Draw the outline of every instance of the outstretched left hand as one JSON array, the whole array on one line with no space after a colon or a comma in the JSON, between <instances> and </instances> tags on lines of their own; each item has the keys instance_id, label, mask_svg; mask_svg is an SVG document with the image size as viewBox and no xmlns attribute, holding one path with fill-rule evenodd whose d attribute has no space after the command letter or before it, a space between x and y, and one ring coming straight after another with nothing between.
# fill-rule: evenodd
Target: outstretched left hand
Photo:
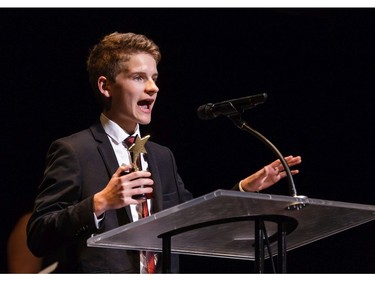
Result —
<instances>
[{"instance_id":1,"label":"outstretched left hand","mask_svg":"<svg viewBox=\"0 0 375 281\"><path fill-rule=\"evenodd\" d=\"M240 186L244 191L253 192L263 190L271 186L276 183L287 175L282 164L280 160L278 159L261 169L255 173L244 179L240 182ZM299 164L303 161L300 156L288 156L284 158L287 163L289 167ZM299 170L291 170L292 175L299 173Z\"/></svg>"}]
</instances>

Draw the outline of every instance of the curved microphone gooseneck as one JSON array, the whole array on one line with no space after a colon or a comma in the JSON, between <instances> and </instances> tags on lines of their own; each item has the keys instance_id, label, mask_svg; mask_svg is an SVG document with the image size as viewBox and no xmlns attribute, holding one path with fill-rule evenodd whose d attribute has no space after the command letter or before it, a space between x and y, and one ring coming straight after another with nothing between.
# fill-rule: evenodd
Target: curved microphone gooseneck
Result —
<instances>
[{"instance_id":1,"label":"curved microphone gooseneck","mask_svg":"<svg viewBox=\"0 0 375 281\"><path fill-rule=\"evenodd\" d=\"M257 131L249 126L246 121L242 120L240 115L236 116L237 115L230 115L232 116L228 116L235 124L237 127L250 133L255 136L268 146L276 155L277 157L281 162L286 172L289 186L290 195L294 197L301 197L296 194L297 193L292 174L291 173L290 168L286 162L283 156L280 152L267 138ZM306 196L301 196L304 197Z\"/></svg>"},{"instance_id":2,"label":"curved microphone gooseneck","mask_svg":"<svg viewBox=\"0 0 375 281\"><path fill-rule=\"evenodd\" d=\"M257 105L265 102L267 98L267 94L263 92L263 94L239 98L225 101L213 104L211 103L204 105L200 106L197 111L198 117L203 120L207 120L215 118L221 115L226 116L234 122L237 127L250 133L255 136L268 146L276 155L281 162L284 168L287 175L289 186L290 195L296 198L306 198L306 196L301 195L297 195L297 193L292 175L290 169L283 156L280 152L267 138L257 131L249 126L246 121L242 120L241 115L245 110L253 108Z\"/></svg>"}]
</instances>

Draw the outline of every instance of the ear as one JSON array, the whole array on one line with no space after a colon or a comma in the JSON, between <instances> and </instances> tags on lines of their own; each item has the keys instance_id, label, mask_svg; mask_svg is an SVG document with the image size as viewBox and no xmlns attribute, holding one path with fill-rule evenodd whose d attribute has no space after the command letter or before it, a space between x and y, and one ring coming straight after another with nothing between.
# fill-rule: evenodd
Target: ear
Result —
<instances>
[{"instance_id":1,"label":"ear","mask_svg":"<svg viewBox=\"0 0 375 281\"><path fill-rule=\"evenodd\" d=\"M109 98L111 95L110 91L110 87L108 79L104 76L100 76L98 79L98 88L101 93L104 97Z\"/></svg>"}]
</instances>

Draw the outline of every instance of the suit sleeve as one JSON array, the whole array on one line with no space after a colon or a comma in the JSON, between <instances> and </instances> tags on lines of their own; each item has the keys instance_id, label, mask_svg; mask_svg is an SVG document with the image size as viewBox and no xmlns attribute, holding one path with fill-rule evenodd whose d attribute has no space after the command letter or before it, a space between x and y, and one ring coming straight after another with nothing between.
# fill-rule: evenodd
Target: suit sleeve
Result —
<instances>
[{"instance_id":1,"label":"suit sleeve","mask_svg":"<svg viewBox=\"0 0 375 281\"><path fill-rule=\"evenodd\" d=\"M95 227L95 223L93 215L93 196L81 200L81 186L80 165L73 148L66 142L61 140L55 142L51 145L47 155L45 172L43 180L38 190L38 194L36 198L33 213L29 221L27 228L27 238L28 246L35 256L43 256L55 251L62 245L67 246L74 245L80 237L90 231L94 231Z\"/></svg>"},{"instance_id":2,"label":"suit sleeve","mask_svg":"<svg viewBox=\"0 0 375 281\"><path fill-rule=\"evenodd\" d=\"M240 188L239 183L240 182L236 183L237 184L233 186L231 190L240 191Z\"/></svg>"}]
</instances>

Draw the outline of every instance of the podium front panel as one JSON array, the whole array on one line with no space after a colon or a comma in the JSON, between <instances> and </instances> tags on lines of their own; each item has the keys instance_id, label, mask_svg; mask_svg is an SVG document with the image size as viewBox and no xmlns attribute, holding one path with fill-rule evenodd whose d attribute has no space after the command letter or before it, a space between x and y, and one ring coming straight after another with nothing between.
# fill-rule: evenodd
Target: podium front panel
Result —
<instances>
[{"instance_id":1,"label":"podium front panel","mask_svg":"<svg viewBox=\"0 0 375 281\"><path fill-rule=\"evenodd\" d=\"M132 223L117 228L107 232L90 238L87 242L88 247L99 247L129 250L151 250L162 253L162 240L158 236L169 231L200 223L221 219L249 216L285 216L295 219L298 223L296 229L286 236L287 250L291 250L368 222L375 220L375 206L369 205L314 199L255 193L250 193L228 190L216 190L216 191L160 212ZM250 260L254 260L254 239L255 227L253 221L240 221L204 227L199 229L193 230L173 236L171 241L172 253L216 257ZM268 238L277 233L277 223L270 221L265 221L265 227ZM277 242L271 242L271 255L277 255Z\"/></svg>"}]
</instances>

